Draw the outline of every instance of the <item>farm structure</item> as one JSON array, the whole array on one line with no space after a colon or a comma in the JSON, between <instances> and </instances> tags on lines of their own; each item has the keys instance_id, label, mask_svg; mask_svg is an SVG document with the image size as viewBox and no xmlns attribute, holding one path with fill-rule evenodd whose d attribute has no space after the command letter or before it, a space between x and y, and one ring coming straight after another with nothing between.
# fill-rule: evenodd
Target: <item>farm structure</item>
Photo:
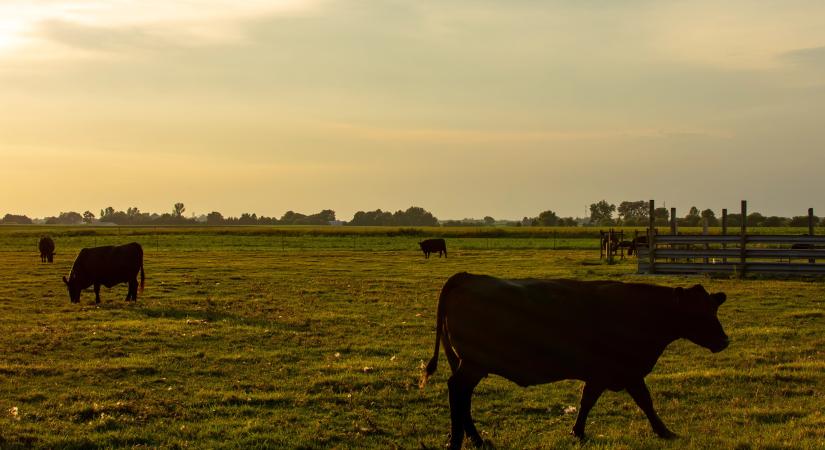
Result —
<instances>
[{"instance_id":1,"label":"farm structure","mask_svg":"<svg viewBox=\"0 0 825 450\"><path fill-rule=\"evenodd\" d=\"M750 273L785 274L825 274L825 236L815 236L813 208L808 209L808 235L772 235L748 234L746 220L741 220L739 234L727 234L727 210L723 210L721 235L708 235L706 226L703 235L685 235L677 232L675 208L671 208L671 235L658 234L652 222L647 231L647 244L638 248L638 274L695 273L731 273L741 276ZM747 201L741 201L741 218L747 218ZM654 201L650 200L650 217L653 217Z\"/></svg>"}]
</instances>

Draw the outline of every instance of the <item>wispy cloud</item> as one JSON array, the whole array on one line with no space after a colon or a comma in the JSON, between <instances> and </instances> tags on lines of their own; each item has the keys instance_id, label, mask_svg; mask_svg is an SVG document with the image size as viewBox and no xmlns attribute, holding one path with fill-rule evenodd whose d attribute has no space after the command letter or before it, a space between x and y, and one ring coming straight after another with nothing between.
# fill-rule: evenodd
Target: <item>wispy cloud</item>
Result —
<instances>
[{"instance_id":1,"label":"wispy cloud","mask_svg":"<svg viewBox=\"0 0 825 450\"><path fill-rule=\"evenodd\" d=\"M245 0L241 2L224 0L201 0L196 2L176 0L87 0L82 2L61 0L39 1L6 0L0 4L0 52L8 52L25 49L42 49L50 44L59 44L91 50L109 49L118 45L157 44L158 42L175 40L190 43L205 43L222 42L243 39L242 27L238 25L242 21L269 15L297 13L311 10L319 6L323 0Z\"/></svg>"},{"instance_id":2,"label":"wispy cloud","mask_svg":"<svg viewBox=\"0 0 825 450\"><path fill-rule=\"evenodd\" d=\"M374 141L467 144L489 143L496 144L517 143L572 142L661 138L669 138L689 136L726 139L734 136L731 132L715 130L685 129L625 129L580 131L552 130L487 130L453 129L403 128L381 127L348 123L333 123L328 125L330 130L353 138Z\"/></svg>"}]
</instances>

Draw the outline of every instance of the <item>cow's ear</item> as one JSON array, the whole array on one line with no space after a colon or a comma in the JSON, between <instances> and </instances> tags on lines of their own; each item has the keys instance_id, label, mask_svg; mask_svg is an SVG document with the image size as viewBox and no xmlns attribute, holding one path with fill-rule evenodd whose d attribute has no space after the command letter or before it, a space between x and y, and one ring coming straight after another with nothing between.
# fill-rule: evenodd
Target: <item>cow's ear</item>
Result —
<instances>
[{"instance_id":1,"label":"cow's ear","mask_svg":"<svg viewBox=\"0 0 825 450\"><path fill-rule=\"evenodd\" d=\"M65 276L63 276L62 279L65 284L68 285L68 282Z\"/></svg>"},{"instance_id":2,"label":"cow's ear","mask_svg":"<svg viewBox=\"0 0 825 450\"><path fill-rule=\"evenodd\" d=\"M720 305L723 304L726 300L726 294L722 292L718 292L720 293L715 293L710 296Z\"/></svg>"}]
</instances>

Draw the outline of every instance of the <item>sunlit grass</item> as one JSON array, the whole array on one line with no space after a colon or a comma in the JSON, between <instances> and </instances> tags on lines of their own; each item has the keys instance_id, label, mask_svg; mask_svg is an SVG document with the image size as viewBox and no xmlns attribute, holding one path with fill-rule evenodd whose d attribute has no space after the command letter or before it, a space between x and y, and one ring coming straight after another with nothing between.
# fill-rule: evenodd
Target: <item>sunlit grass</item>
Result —
<instances>
[{"instance_id":1,"label":"sunlit grass","mask_svg":"<svg viewBox=\"0 0 825 450\"><path fill-rule=\"evenodd\" d=\"M441 447L450 424L445 383L450 370L444 363L424 391L418 389L420 366L432 353L437 292L449 275L464 270L506 277L566 277L638 281L687 286L697 283L729 295L719 315L734 343L725 352L714 354L682 340L669 347L648 380L660 415L682 438L671 443L657 439L627 393L606 393L590 415L588 448L822 448L825 431L825 287L821 282L789 279L744 280L700 277L638 276L630 259L611 266L599 262L597 247L555 251L547 247L507 248L512 238L494 238L489 251L479 238L450 239L450 258L424 260L412 236L374 236L374 248L348 247L351 236L324 236L284 250L266 243L267 236L201 234L197 231L163 234L160 245L151 246L152 235L96 235L106 244L141 240L146 250L147 288L137 304L125 303L125 286L102 290L103 303L96 307L88 291L78 305L70 304L60 277L68 272L76 251L96 236L60 236L55 264L41 264L29 237L0 233L0 350L0 448L44 447L341 448L396 448ZM581 383L572 381L524 389L494 376L482 382L474 401L474 415L483 434L499 448L579 448L579 443L567 435L575 416L564 411L577 403Z\"/></svg>"}]
</instances>

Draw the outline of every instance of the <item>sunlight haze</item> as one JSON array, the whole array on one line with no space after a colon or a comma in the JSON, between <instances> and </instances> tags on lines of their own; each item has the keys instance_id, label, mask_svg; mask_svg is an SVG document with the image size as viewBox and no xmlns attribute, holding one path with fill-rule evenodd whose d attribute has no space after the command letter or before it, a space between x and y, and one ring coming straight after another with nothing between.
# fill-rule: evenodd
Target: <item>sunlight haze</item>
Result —
<instances>
[{"instance_id":1,"label":"sunlight haze","mask_svg":"<svg viewBox=\"0 0 825 450\"><path fill-rule=\"evenodd\" d=\"M373 1L297 0L271 1L8 1L0 6L0 214L55 215L59 212L135 207L148 212L169 212L175 202L185 202L188 212L279 216L288 210L310 213L329 208L348 221L357 210L425 208L441 219L471 217L521 218L550 208L563 216L583 216L590 202L656 199L685 213L689 207L737 210L740 199L748 199L750 209L769 215L804 215L809 207L825 214L825 201L818 191L825 160L825 2L797 0L779 2L645 1L613 2Z\"/></svg>"}]
</instances>

